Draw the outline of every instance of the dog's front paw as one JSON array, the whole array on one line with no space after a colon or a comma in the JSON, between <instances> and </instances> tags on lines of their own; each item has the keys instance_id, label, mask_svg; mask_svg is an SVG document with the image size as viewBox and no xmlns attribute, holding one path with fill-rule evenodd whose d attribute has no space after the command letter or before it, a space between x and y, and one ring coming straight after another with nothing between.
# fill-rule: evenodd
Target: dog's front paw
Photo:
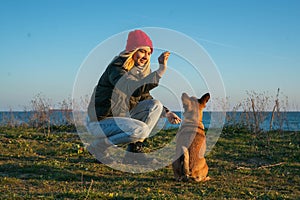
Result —
<instances>
[{"instance_id":1,"label":"dog's front paw","mask_svg":"<svg viewBox=\"0 0 300 200\"><path fill-rule=\"evenodd\" d=\"M208 176L206 177L205 177L203 181L206 182L204 181L208 181L212 179Z\"/></svg>"},{"instance_id":2,"label":"dog's front paw","mask_svg":"<svg viewBox=\"0 0 300 200\"><path fill-rule=\"evenodd\" d=\"M205 177L201 176L203 177L196 177L193 179L197 182L205 182L211 180L211 178L209 176Z\"/></svg>"}]
</instances>

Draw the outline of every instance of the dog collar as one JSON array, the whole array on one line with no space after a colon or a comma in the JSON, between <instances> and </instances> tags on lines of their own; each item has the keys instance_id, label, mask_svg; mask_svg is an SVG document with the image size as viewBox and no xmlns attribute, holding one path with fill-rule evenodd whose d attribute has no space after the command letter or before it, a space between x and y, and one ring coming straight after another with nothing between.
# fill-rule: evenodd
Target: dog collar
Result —
<instances>
[{"instance_id":1,"label":"dog collar","mask_svg":"<svg viewBox=\"0 0 300 200\"><path fill-rule=\"evenodd\" d=\"M205 129L198 125L197 126L192 123L187 123L182 126L188 126L197 128L196 127L199 129L203 130L204 132L205 130Z\"/></svg>"}]
</instances>

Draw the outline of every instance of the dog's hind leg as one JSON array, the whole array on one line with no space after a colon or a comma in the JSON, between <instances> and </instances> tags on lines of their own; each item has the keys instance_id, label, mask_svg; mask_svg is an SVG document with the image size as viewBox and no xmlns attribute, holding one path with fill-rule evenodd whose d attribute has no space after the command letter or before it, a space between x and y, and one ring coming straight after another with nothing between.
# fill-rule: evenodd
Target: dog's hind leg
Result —
<instances>
[{"instance_id":1,"label":"dog's hind leg","mask_svg":"<svg viewBox=\"0 0 300 200\"><path fill-rule=\"evenodd\" d=\"M183 154L183 167L184 177L185 175L184 179L187 180L190 174L189 163L189 153L188 148L187 148L184 146L182 146Z\"/></svg>"}]
</instances>

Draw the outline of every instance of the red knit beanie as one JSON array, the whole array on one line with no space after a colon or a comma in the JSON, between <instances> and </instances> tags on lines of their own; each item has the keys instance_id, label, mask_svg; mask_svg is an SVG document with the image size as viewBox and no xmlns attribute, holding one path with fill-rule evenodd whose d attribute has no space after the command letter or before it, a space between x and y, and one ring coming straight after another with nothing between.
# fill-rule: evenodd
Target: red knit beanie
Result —
<instances>
[{"instance_id":1,"label":"red knit beanie","mask_svg":"<svg viewBox=\"0 0 300 200\"><path fill-rule=\"evenodd\" d=\"M140 30L136 30L129 32L126 47L126 51L131 51L139 47L145 46L149 46L151 49L151 54L153 51L153 47L152 42L149 36L144 32Z\"/></svg>"}]
</instances>

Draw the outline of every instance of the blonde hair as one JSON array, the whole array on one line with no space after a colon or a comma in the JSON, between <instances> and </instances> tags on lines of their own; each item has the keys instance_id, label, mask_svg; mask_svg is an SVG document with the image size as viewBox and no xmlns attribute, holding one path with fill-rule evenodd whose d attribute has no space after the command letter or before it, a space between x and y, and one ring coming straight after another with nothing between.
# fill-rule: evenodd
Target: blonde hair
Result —
<instances>
[{"instance_id":1,"label":"blonde hair","mask_svg":"<svg viewBox=\"0 0 300 200\"><path fill-rule=\"evenodd\" d=\"M133 55L141 48L137 48L137 49L130 51L124 51L119 54L120 57L127 58L123 65L123 68L127 70L128 71L129 71L133 68L135 63L133 59ZM142 72L144 77L148 75L149 73L150 75L150 61L149 59L145 65L144 64L143 72Z\"/></svg>"},{"instance_id":2,"label":"blonde hair","mask_svg":"<svg viewBox=\"0 0 300 200\"><path fill-rule=\"evenodd\" d=\"M134 53L139 49L136 49L132 51L127 52L129 51L125 51L121 52L119 56L125 58L126 58L126 60L123 65L123 68L129 71L131 70L134 65L133 54L134 56Z\"/></svg>"}]
</instances>

